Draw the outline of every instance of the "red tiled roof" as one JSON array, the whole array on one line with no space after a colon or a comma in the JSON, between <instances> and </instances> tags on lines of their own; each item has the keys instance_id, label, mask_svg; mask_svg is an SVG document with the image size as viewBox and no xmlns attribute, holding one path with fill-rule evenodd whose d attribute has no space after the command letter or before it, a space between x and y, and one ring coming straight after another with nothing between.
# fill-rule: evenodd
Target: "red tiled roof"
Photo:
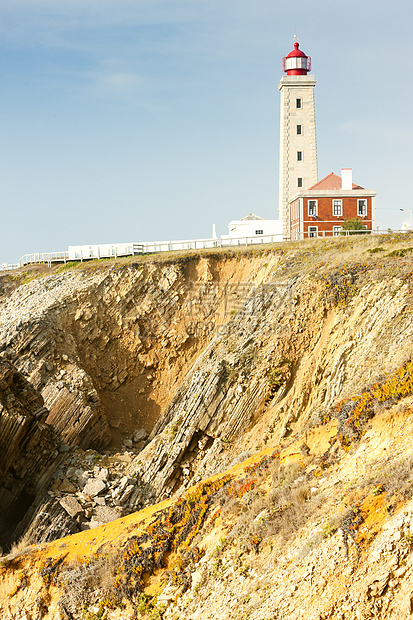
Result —
<instances>
[{"instance_id":1,"label":"red tiled roof","mask_svg":"<svg viewBox=\"0 0 413 620\"><path fill-rule=\"evenodd\" d=\"M342 178L332 172L312 186L307 189L309 190L338 190L342 189ZM352 185L352 189L365 189L360 186L353 183Z\"/></svg>"}]
</instances>

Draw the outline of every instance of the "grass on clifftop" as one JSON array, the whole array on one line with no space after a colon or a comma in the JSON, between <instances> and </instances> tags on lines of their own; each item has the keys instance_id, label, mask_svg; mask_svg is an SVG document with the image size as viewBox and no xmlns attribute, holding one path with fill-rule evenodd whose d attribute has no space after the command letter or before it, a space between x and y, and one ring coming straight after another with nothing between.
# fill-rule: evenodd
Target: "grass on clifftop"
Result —
<instances>
[{"instance_id":1,"label":"grass on clifftop","mask_svg":"<svg viewBox=\"0 0 413 620\"><path fill-rule=\"evenodd\" d=\"M207 249L165 252L118 258L107 258L78 261L69 261L64 264L56 264L51 267L42 264L30 265L0 275L0 283L4 281L22 283L25 279L59 273L74 269L84 271L123 265L154 263L175 264L197 261L202 258L218 259L222 258L231 259L244 257L257 258L276 253L282 257L285 268L296 266L294 270L311 268L317 264L333 266L339 266L343 261L350 262L363 260L368 263L382 257L395 258L405 257L412 254L413 231L405 233L389 233L382 235L355 235L347 237L336 237L309 239L301 241Z\"/></svg>"}]
</instances>

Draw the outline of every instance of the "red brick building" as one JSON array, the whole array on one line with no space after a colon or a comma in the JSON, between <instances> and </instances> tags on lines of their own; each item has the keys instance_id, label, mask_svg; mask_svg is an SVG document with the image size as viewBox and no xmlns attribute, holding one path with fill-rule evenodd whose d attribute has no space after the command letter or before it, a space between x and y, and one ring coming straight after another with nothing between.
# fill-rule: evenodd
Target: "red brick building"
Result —
<instances>
[{"instance_id":1,"label":"red brick building","mask_svg":"<svg viewBox=\"0 0 413 620\"><path fill-rule=\"evenodd\" d=\"M352 183L352 169L342 169L342 178L332 173L306 190L299 191L290 201L291 240L296 240L310 237L339 235L342 223L346 219L359 218L366 229L370 230L374 229L374 199L376 195L374 191L365 189L358 185Z\"/></svg>"}]
</instances>

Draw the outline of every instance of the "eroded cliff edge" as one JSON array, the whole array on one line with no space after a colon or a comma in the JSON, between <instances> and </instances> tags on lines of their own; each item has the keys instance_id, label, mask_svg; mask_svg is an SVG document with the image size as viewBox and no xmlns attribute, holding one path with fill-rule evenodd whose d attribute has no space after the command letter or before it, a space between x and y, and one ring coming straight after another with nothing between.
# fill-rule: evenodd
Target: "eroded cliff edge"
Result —
<instances>
[{"instance_id":1,"label":"eroded cliff edge","mask_svg":"<svg viewBox=\"0 0 413 620\"><path fill-rule=\"evenodd\" d=\"M47 503L48 510L72 496L87 517L79 520L79 511L73 517L82 528L97 524L102 507L119 509L118 515L186 491L193 483L219 472L263 449L292 445L304 457L316 452L312 431L333 416L334 407L341 400L363 392L365 387L383 380L410 360L412 339L411 239L407 237L357 240L340 239L252 252L193 256L164 261L155 260L55 274L20 287L2 300L3 356L12 360L42 394L50 414L45 422L54 425L72 447L65 464L59 466ZM326 463L332 465L348 439L350 445L357 434L356 426L329 435L332 443L325 445ZM94 462L82 472L72 464L85 448L102 450L111 445L119 451ZM101 480L97 494L86 485ZM336 425L347 421L342 411Z\"/></svg>"}]
</instances>

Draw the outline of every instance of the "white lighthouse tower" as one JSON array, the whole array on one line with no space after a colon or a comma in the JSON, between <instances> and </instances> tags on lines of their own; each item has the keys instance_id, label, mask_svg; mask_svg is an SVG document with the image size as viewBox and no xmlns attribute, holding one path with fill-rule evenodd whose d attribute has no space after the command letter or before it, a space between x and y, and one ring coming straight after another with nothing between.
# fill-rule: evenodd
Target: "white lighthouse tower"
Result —
<instances>
[{"instance_id":1,"label":"white lighthouse tower","mask_svg":"<svg viewBox=\"0 0 413 620\"><path fill-rule=\"evenodd\" d=\"M283 58L283 70L287 75L282 77L279 86L281 96L280 117L280 150L279 173L279 217L283 222L283 238L290 238L290 214L289 201L301 188L305 189L317 183L318 177L314 89L316 82L314 76L307 75L311 68L311 59L300 50L298 42L295 42L293 51Z\"/></svg>"}]
</instances>

